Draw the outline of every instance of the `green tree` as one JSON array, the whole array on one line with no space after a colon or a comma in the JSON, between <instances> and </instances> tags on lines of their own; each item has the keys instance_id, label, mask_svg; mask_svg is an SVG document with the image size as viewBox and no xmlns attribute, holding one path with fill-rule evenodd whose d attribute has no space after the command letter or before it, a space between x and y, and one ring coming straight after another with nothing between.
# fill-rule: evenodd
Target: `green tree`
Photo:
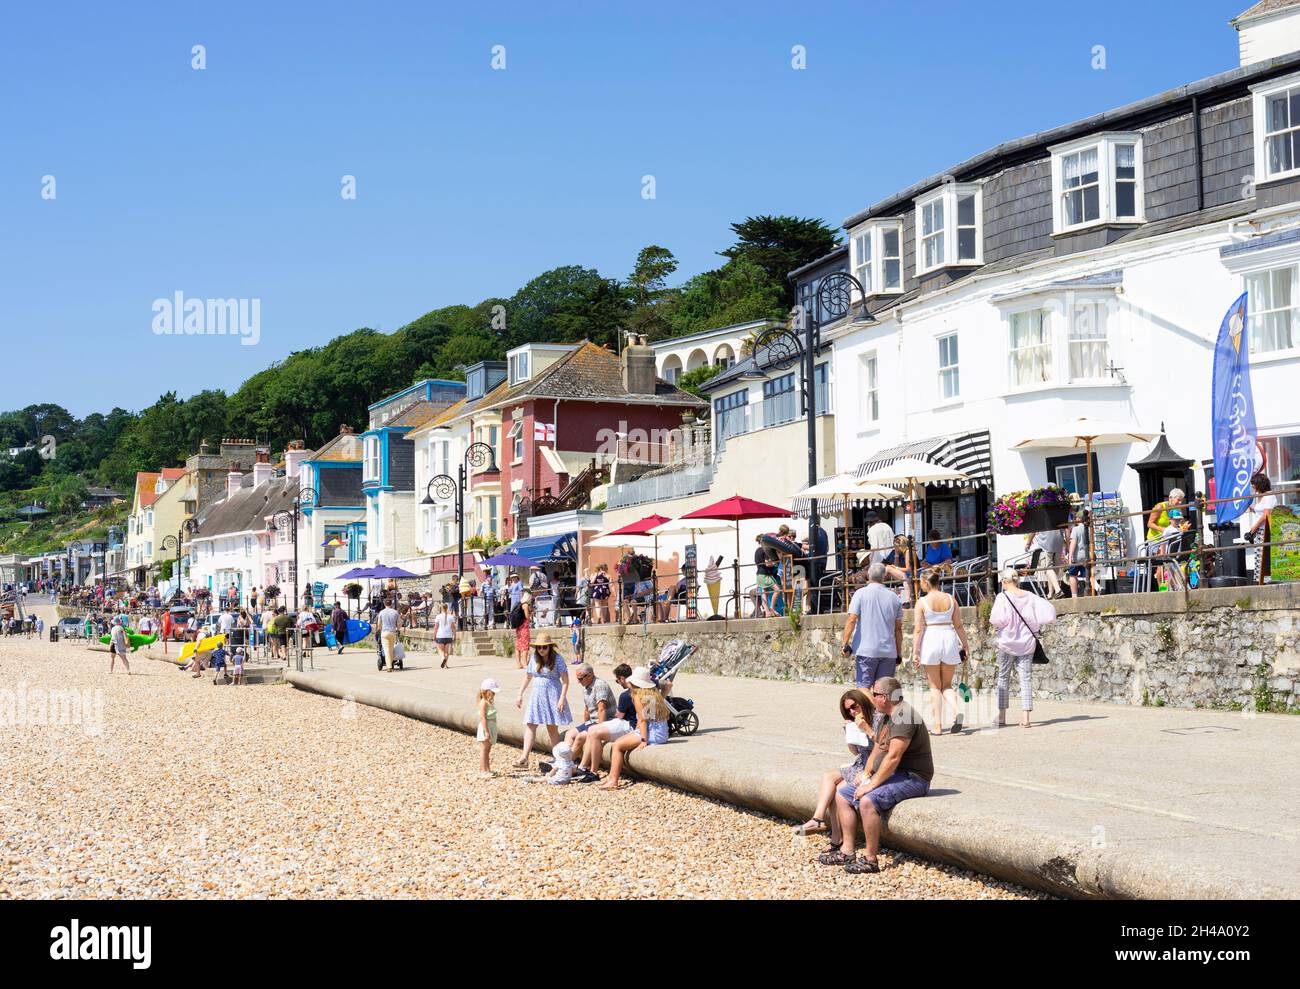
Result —
<instances>
[{"instance_id":1,"label":"green tree","mask_svg":"<svg viewBox=\"0 0 1300 989\"><path fill-rule=\"evenodd\" d=\"M772 282L781 288L783 309L788 311L794 304L794 288L786 279L790 272L829 253L839 244L838 234L819 219L786 216L759 215L730 226L738 238L735 244L719 253L730 260L747 260L762 268Z\"/></svg>"},{"instance_id":2,"label":"green tree","mask_svg":"<svg viewBox=\"0 0 1300 989\"><path fill-rule=\"evenodd\" d=\"M622 285L600 275L597 271L577 266L565 266L544 272L517 291L506 306L506 336L511 347L530 342L572 341L585 338L610 347L617 347L619 332L632 308Z\"/></svg>"},{"instance_id":3,"label":"green tree","mask_svg":"<svg viewBox=\"0 0 1300 989\"><path fill-rule=\"evenodd\" d=\"M699 397L703 397L700 385L721 373L716 365L707 364L684 373L676 382L677 387Z\"/></svg>"},{"instance_id":4,"label":"green tree","mask_svg":"<svg viewBox=\"0 0 1300 989\"><path fill-rule=\"evenodd\" d=\"M679 264L669 249L650 244L639 252L634 269L628 279L631 310L627 317L628 328L655 341L671 334L671 325L666 316L665 302L676 296L678 290L666 288L667 278L677 270Z\"/></svg>"},{"instance_id":5,"label":"green tree","mask_svg":"<svg viewBox=\"0 0 1300 989\"><path fill-rule=\"evenodd\" d=\"M689 280L666 315L674 337L726 325L760 319L781 319L786 312L781 287L772 281L764 270L749 260L742 258L728 263L718 270L702 273Z\"/></svg>"}]
</instances>

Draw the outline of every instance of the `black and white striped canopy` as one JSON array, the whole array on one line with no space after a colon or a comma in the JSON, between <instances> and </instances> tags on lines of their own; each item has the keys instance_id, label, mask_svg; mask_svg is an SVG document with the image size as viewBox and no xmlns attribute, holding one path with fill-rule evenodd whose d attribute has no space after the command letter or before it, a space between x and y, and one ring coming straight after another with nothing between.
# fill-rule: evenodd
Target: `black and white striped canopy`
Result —
<instances>
[{"instance_id":1,"label":"black and white striped canopy","mask_svg":"<svg viewBox=\"0 0 1300 989\"><path fill-rule=\"evenodd\" d=\"M904 458L915 458L964 472L968 480L940 482L930 486L944 486L957 487L978 485L993 488L990 433L986 430L953 434L905 443L880 451L853 470L854 476L861 477ZM852 501L856 505L899 505L906 499L862 499ZM793 507L796 514L807 517L810 507L810 498L795 498ZM837 499L820 499L819 505L837 501Z\"/></svg>"}]
</instances>

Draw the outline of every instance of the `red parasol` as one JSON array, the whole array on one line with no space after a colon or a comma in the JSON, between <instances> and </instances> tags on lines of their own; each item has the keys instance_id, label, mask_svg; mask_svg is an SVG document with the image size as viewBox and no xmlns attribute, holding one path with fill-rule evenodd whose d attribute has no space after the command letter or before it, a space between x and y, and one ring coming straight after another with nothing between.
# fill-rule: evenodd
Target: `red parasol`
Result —
<instances>
[{"instance_id":1,"label":"red parasol","mask_svg":"<svg viewBox=\"0 0 1300 989\"><path fill-rule=\"evenodd\" d=\"M789 517L793 515L791 511L737 495L728 498L681 516L684 519L718 519L732 521L736 528L736 550L734 598L737 618L740 618L740 553L739 522L743 520Z\"/></svg>"},{"instance_id":2,"label":"red parasol","mask_svg":"<svg viewBox=\"0 0 1300 989\"><path fill-rule=\"evenodd\" d=\"M603 535L611 536L634 535L648 535L651 529L671 520L667 517L657 514L653 514L644 518Z\"/></svg>"}]
</instances>

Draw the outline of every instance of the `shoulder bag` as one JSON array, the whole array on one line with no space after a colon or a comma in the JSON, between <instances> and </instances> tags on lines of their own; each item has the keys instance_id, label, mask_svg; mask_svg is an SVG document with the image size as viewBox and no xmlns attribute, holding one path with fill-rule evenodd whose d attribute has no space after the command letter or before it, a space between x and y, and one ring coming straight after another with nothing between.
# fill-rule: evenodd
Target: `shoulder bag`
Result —
<instances>
[{"instance_id":1,"label":"shoulder bag","mask_svg":"<svg viewBox=\"0 0 1300 989\"><path fill-rule=\"evenodd\" d=\"M1049 659L1042 645L1041 640L1033 628L1025 620L1014 602L1012 595L1007 594L1008 602L1022 622L1031 633L1035 641L1035 650L1033 654L1032 663L1036 665L1043 665L1048 664Z\"/></svg>"}]
</instances>

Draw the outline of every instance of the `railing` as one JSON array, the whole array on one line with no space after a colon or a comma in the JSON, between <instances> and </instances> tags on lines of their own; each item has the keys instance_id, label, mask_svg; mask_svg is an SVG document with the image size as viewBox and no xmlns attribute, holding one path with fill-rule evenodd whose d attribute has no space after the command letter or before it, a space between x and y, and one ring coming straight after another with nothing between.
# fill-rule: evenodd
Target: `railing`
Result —
<instances>
[{"instance_id":1,"label":"railing","mask_svg":"<svg viewBox=\"0 0 1300 989\"><path fill-rule=\"evenodd\" d=\"M751 418L749 406L743 406L714 413L714 439L716 450L720 453L725 449L727 440L732 437L742 435L751 431Z\"/></svg>"},{"instance_id":2,"label":"railing","mask_svg":"<svg viewBox=\"0 0 1300 989\"><path fill-rule=\"evenodd\" d=\"M611 485L608 490L607 507L612 509L632 506L649 502L680 498L707 491L712 483L715 469L713 462L696 465L688 465L676 470Z\"/></svg>"}]
</instances>

